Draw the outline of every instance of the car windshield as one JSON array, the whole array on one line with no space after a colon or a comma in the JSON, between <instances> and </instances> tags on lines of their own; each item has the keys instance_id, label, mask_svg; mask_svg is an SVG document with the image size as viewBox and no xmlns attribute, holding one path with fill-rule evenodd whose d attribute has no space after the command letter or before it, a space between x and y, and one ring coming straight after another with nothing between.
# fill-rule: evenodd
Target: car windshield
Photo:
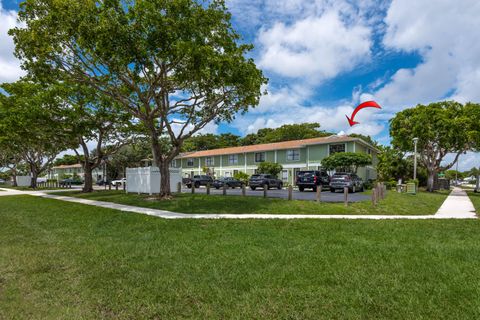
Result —
<instances>
[{"instance_id":1,"label":"car windshield","mask_svg":"<svg viewBox=\"0 0 480 320\"><path fill-rule=\"evenodd\" d=\"M256 179L260 178L260 175L253 175L252 174L251 179Z\"/></svg>"},{"instance_id":2,"label":"car windshield","mask_svg":"<svg viewBox=\"0 0 480 320\"><path fill-rule=\"evenodd\" d=\"M311 177L315 175L316 174L312 171L307 171L303 172L298 172L297 175L299 177Z\"/></svg>"}]
</instances>

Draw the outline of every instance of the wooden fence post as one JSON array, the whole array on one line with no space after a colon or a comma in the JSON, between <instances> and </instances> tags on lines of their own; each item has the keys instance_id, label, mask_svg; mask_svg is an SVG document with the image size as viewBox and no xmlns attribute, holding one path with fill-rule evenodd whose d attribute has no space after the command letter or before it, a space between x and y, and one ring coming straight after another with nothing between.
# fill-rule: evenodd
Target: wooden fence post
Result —
<instances>
[{"instance_id":1,"label":"wooden fence post","mask_svg":"<svg viewBox=\"0 0 480 320\"><path fill-rule=\"evenodd\" d=\"M126 185L127 181L124 181L123 186L123 191L127 192L126 191Z\"/></svg>"},{"instance_id":2,"label":"wooden fence post","mask_svg":"<svg viewBox=\"0 0 480 320\"><path fill-rule=\"evenodd\" d=\"M209 195L210 195L210 183L207 183L206 188L206 194Z\"/></svg>"},{"instance_id":3,"label":"wooden fence post","mask_svg":"<svg viewBox=\"0 0 480 320\"><path fill-rule=\"evenodd\" d=\"M318 204L321 200L322 185L318 185L320 186L317 186L316 191L316 201Z\"/></svg>"},{"instance_id":4,"label":"wooden fence post","mask_svg":"<svg viewBox=\"0 0 480 320\"><path fill-rule=\"evenodd\" d=\"M111 186L112 186L110 182L108 185L109 192L111 190Z\"/></svg>"},{"instance_id":5,"label":"wooden fence post","mask_svg":"<svg viewBox=\"0 0 480 320\"><path fill-rule=\"evenodd\" d=\"M245 198L246 194L246 188L245 184L242 184L242 196L244 196Z\"/></svg>"},{"instance_id":6,"label":"wooden fence post","mask_svg":"<svg viewBox=\"0 0 480 320\"><path fill-rule=\"evenodd\" d=\"M267 198L268 189L268 185L266 184L264 184L263 187L263 197L266 198Z\"/></svg>"},{"instance_id":7,"label":"wooden fence post","mask_svg":"<svg viewBox=\"0 0 480 320\"><path fill-rule=\"evenodd\" d=\"M376 206L377 202L376 195L376 189L374 186L372 189L371 199L372 201L372 205L375 206Z\"/></svg>"},{"instance_id":8,"label":"wooden fence post","mask_svg":"<svg viewBox=\"0 0 480 320\"><path fill-rule=\"evenodd\" d=\"M191 187L191 193L194 194L195 194L195 186L192 182Z\"/></svg>"},{"instance_id":9,"label":"wooden fence post","mask_svg":"<svg viewBox=\"0 0 480 320\"><path fill-rule=\"evenodd\" d=\"M177 184L177 193L181 194L179 193L181 193L182 184L183 183L179 182Z\"/></svg>"},{"instance_id":10,"label":"wooden fence post","mask_svg":"<svg viewBox=\"0 0 480 320\"><path fill-rule=\"evenodd\" d=\"M115 190L118 191L118 184L115 184Z\"/></svg>"},{"instance_id":11,"label":"wooden fence post","mask_svg":"<svg viewBox=\"0 0 480 320\"><path fill-rule=\"evenodd\" d=\"M344 187L344 205L347 206L348 206L348 187Z\"/></svg>"},{"instance_id":12,"label":"wooden fence post","mask_svg":"<svg viewBox=\"0 0 480 320\"><path fill-rule=\"evenodd\" d=\"M293 198L293 187L294 186L290 185L288 187L288 200L292 200Z\"/></svg>"},{"instance_id":13,"label":"wooden fence post","mask_svg":"<svg viewBox=\"0 0 480 320\"><path fill-rule=\"evenodd\" d=\"M222 194L225 196L227 193L227 185L228 184L224 183L222 189Z\"/></svg>"}]
</instances>

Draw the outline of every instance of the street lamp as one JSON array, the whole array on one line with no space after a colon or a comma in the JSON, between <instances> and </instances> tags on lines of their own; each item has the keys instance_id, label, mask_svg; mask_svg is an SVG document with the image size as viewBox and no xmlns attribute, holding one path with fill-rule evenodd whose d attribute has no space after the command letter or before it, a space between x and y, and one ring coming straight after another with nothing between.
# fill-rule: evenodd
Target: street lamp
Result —
<instances>
[{"instance_id":1,"label":"street lamp","mask_svg":"<svg viewBox=\"0 0 480 320\"><path fill-rule=\"evenodd\" d=\"M414 168L413 179L416 180L417 172L417 145L419 138L415 137L414 139L413 137L414 147Z\"/></svg>"}]
</instances>

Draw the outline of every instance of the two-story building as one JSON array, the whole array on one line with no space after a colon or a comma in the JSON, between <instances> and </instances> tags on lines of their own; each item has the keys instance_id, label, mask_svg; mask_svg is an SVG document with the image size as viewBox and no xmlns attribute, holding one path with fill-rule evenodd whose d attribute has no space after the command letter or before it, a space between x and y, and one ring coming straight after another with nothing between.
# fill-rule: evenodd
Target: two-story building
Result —
<instances>
[{"instance_id":1,"label":"two-story building","mask_svg":"<svg viewBox=\"0 0 480 320\"><path fill-rule=\"evenodd\" d=\"M76 176L80 177L80 179L84 180L84 170L82 164L74 164L70 165L65 165L55 166L50 169L47 174L47 179L55 179L59 180L66 177L72 177ZM94 181L102 179L103 175L103 169L99 167L93 170L92 174Z\"/></svg>"},{"instance_id":2,"label":"two-story building","mask_svg":"<svg viewBox=\"0 0 480 320\"><path fill-rule=\"evenodd\" d=\"M358 175L365 180L376 178L375 166L377 161L376 157L378 149L359 138L333 135L332 136L308 139L244 146L225 148L192 152L182 154L173 161L172 166L181 169L184 177L189 177L194 175L203 174L207 171L216 177L229 177L238 172L244 172L250 175L255 173L259 163L267 161L281 164L283 168L280 178L288 183L292 183L297 171L306 170L321 170L321 160L335 152L360 152L372 155L373 162L371 166L362 167L358 169Z\"/></svg>"}]
</instances>

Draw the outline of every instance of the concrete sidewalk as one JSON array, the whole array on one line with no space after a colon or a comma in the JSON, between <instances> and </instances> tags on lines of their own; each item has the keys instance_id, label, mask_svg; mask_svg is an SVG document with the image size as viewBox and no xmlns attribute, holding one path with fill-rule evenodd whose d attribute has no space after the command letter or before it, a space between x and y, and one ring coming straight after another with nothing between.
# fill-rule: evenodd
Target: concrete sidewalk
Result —
<instances>
[{"instance_id":1,"label":"concrete sidewalk","mask_svg":"<svg viewBox=\"0 0 480 320\"><path fill-rule=\"evenodd\" d=\"M437 217L451 217L452 215L458 218L466 218L464 219L472 218L476 218L476 211L472 203L465 190L455 187L439 209L435 215Z\"/></svg>"},{"instance_id":2,"label":"concrete sidewalk","mask_svg":"<svg viewBox=\"0 0 480 320\"><path fill-rule=\"evenodd\" d=\"M139 213L166 219L358 219L381 220L391 220L395 219L412 220L439 219L476 219L475 210L465 191L455 188L450 195L449 195L440 209L435 215L414 215L410 216L394 215L328 215L300 214L296 215L280 214L189 214L125 205L108 202L91 200L66 196L48 194L46 191L31 191L25 192L11 189L6 192L0 192L9 195L24 194L63 201L88 205L105 208L113 209L125 212Z\"/></svg>"}]
</instances>

